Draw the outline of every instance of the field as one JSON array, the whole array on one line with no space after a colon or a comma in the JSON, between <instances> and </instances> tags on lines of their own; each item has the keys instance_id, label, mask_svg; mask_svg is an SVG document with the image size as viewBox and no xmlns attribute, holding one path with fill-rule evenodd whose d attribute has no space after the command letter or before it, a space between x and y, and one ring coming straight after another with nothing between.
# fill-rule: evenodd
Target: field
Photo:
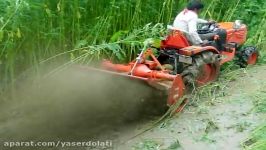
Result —
<instances>
[{"instance_id":1,"label":"field","mask_svg":"<svg viewBox=\"0 0 266 150\"><path fill-rule=\"evenodd\" d=\"M160 108L160 104L153 104L153 102L162 102L161 95L153 92L148 86L140 86L123 79L116 79L94 74L90 74L85 70L79 70L74 66L81 66L94 65L103 59L110 59L114 61L123 63L128 62L135 58L143 46L143 42L147 39L152 38L159 41L167 35L167 30L166 26L172 23L176 14L186 6L187 0L164 0L100 0L96 1L84 0L35 0L0 0L0 7L0 121L0 130L1 142L7 140L69 140L74 141L88 139L113 139L116 149L134 149L138 150L173 149L243 149L262 150L266 149L265 127L266 97L265 91L266 59L266 3L262 0L204 0L205 6L199 17L220 22L242 20L248 27L248 37L245 45L255 45L260 52L259 63L246 69L241 68L233 62L227 63L222 67L221 75L217 81L197 89L188 95L190 102L183 112L174 116L166 112L164 107ZM150 99L147 103L137 102L139 93L145 93L145 98ZM119 89L135 89L134 93L129 91L123 94ZM119 88L114 82L126 85ZM102 82L102 86L97 84ZM115 93L110 92L115 89ZM108 93L112 97L107 97Z\"/></svg>"},{"instance_id":2,"label":"field","mask_svg":"<svg viewBox=\"0 0 266 150\"><path fill-rule=\"evenodd\" d=\"M265 149L265 135L265 126L260 126L265 124L265 88L266 84L264 80L264 76L266 72L266 66L258 66L243 70L238 70L224 75L220 78L220 82L214 83L197 91L200 96L195 99L180 115L168 118L154 126L154 121L147 121L145 124L141 123L133 126L130 132L120 133L119 138L124 144L117 149L128 149L133 148L137 150L164 149L163 150L182 149L186 150L193 149L228 149L232 150L245 149ZM216 88L219 87L220 91L216 92L210 91L208 86ZM147 131L144 129L150 129Z\"/></svg>"}]
</instances>

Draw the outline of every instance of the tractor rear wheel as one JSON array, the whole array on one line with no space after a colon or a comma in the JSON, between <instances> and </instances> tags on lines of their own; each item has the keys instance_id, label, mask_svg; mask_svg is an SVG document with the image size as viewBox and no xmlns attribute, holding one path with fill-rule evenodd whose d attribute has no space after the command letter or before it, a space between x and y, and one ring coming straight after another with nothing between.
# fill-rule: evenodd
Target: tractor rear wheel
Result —
<instances>
[{"instance_id":1,"label":"tractor rear wheel","mask_svg":"<svg viewBox=\"0 0 266 150\"><path fill-rule=\"evenodd\" d=\"M240 67L244 68L248 66L249 65L255 65L257 62L259 54L258 49L257 51L256 47L252 46L248 46L244 47L239 53L238 51L237 57L238 55L238 60L237 64L238 63Z\"/></svg>"},{"instance_id":2,"label":"tractor rear wheel","mask_svg":"<svg viewBox=\"0 0 266 150\"><path fill-rule=\"evenodd\" d=\"M184 82L186 86L197 85L195 86L200 86L212 81L216 80L220 72L220 63L219 54L215 54L212 52L208 51L200 54L195 55L193 60L193 64L190 65L184 68L183 72L181 74L183 78Z\"/></svg>"}]
</instances>

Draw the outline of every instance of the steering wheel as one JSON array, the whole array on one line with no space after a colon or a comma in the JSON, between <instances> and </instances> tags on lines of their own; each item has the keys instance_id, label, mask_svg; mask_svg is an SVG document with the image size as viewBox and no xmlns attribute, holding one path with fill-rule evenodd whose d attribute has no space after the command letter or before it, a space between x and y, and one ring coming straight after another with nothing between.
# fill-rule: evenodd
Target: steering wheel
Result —
<instances>
[{"instance_id":1,"label":"steering wheel","mask_svg":"<svg viewBox=\"0 0 266 150\"><path fill-rule=\"evenodd\" d=\"M202 24L201 28L197 30L198 34L205 34L213 32L215 28L216 29L218 26L218 24L216 22L212 21L213 22L204 23L200 23Z\"/></svg>"}]
</instances>

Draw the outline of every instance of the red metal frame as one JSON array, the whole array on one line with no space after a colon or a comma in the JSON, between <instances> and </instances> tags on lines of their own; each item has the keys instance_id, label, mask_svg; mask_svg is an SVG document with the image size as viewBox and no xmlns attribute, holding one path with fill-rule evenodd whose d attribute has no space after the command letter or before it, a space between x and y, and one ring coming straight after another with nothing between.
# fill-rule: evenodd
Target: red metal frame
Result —
<instances>
[{"instance_id":1,"label":"red metal frame","mask_svg":"<svg viewBox=\"0 0 266 150\"><path fill-rule=\"evenodd\" d=\"M190 46L190 45L187 39L183 33L181 31L177 30L172 30L168 36L167 36L165 40L162 40L161 45L161 47L162 49L167 48L174 48L179 49L184 48Z\"/></svg>"},{"instance_id":2,"label":"red metal frame","mask_svg":"<svg viewBox=\"0 0 266 150\"><path fill-rule=\"evenodd\" d=\"M183 82L182 78L180 74L174 75L170 74L169 71L164 69L164 68L153 54L151 49L147 49L142 55L140 61L136 62L136 59L128 64L114 64L109 61L105 61L102 63L102 67L109 71L104 71L104 72L122 76L128 77L133 79L142 80L154 87L159 89L164 88L162 89L169 91L168 95L167 104L172 105L178 103L181 98L185 93L185 86ZM192 56L201 53L205 51L210 51L216 54L220 54L224 56L220 62L220 64L207 64L203 66L204 75L198 78L197 81L200 86L216 78L219 73L219 67L226 62L230 61L234 58L236 50L235 48L228 48L229 50L225 51L221 51L212 46L191 46L184 34L178 30L172 30L165 40L162 40L160 49L164 50L165 49L171 49L176 50L179 54L188 56ZM219 23L219 27L226 30L227 34L226 43L236 43L240 45L244 43L246 39L247 29L245 25L243 25L238 29L233 28L234 23L230 22L222 22L224 23ZM254 64L257 59L257 55L255 54L248 59L248 64ZM178 112L182 110L189 100L185 99L184 101L180 103L179 107L176 111ZM216 36L215 39L219 39ZM152 60L148 60L149 57Z\"/></svg>"},{"instance_id":3,"label":"red metal frame","mask_svg":"<svg viewBox=\"0 0 266 150\"><path fill-rule=\"evenodd\" d=\"M169 106L174 104L178 102L178 101L184 94L185 90L185 86L183 82L182 77L179 75L171 75L168 70L165 70L157 59L153 54L151 49L147 49L145 53L140 57L142 58L141 62L136 65L132 73L133 74L130 74L136 61L136 60L133 61L127 65L119 64L114 64L111 62L106 60L102 63L102 67L106 69L111 71L106 71L107 73L111 72L114 74L142 80L147 81L148 84L154 87L159 89L163 88L165 90L169 91L167 103ZM181 104L177 111L181 111L183 108L185 104ZM157 68L160 67L160 71L152 69ZM153 60L147 60L148 58L149 57ZM119 73L113 73L112 71L115 71ZM171 81L169 82L164 82L166 81ZM162 83L166 83L167 84L162 84Z\"/></svg>"},{"instance_id":4,"label":"red metal frame","mask_svg":"<svg viewBox=\"0 0 266 150\"><path fill-rule=\"evenodd\" d=\"M176 75L171 75L168 70L164 70L164 69L160 63L157 59L153 54L151 49L147 49L145 53L141 56L142 60L140 64L139 62L133 69L135 62L136 64L136 60L131 62L130 63L126 65L120 64L114 64L110 61L105 60L102 64L102 67L108 70L111 70L123 73L128 74L134 69L132 73L132 76L136 76L151 79L155 79L174 80L176 77ZM152 70L157 67L159 67L161 70L162 71ZM150 56L153 60L151 61L147 60L147 59Z\"/></svg>"},{"instance_id":5,"label":"red metal frame","mask_svg":"<svg viewBox=\"0 0 266 150\"><path fill-rule=\"evenodd\" d=\"M230 50L232 51L222 51L221 54L224 58L220 61L220 65L221 65L234 59L236 50L235 48L231 48Z\"/></svg>"},{"instance_id":6,"label":"red metal frame","mask_svg":"<svg viewBox=\"0 0 266 150\"><path fill-rule=\"evenodd\" d=\"M185 86L183 82L179 82L182 81L182 77L179 75L177 75L175 79L174 78L172 86L169 92L168 100L167 101L168 105L170 105L170 106L176 103L184 94Z\"/></svg>"},{"instance_id":7,"label":"red metal frame","mask_svg":"<svg viewBox=\"0 0 266 150\"><path fill-rule=\"evenodd\" d=\"M219 26L219 28L225 29L227 33L227 35L226 42L229 43L238 43L240 45L244 44L246 40L247 34L247 29L246 25L243 24L239 29L234 29L234 23L232 22L223 22L218 24Z\"/></svg>"},{"instance_id":8,"label":"red metal frame","mask_svg":"<svg viewBox=\"0 0 266 150\"><path fill-rule=\"evenodd\" d=\"M179 50L178 49L179 54L188 56L192 56L203 52L204 51L210 51L215 53L217 54L221 53L214 47L212 46L206 46L202 47L198 46L188 46L190 47L183 48Z\"/></svg>"}]
</instances>

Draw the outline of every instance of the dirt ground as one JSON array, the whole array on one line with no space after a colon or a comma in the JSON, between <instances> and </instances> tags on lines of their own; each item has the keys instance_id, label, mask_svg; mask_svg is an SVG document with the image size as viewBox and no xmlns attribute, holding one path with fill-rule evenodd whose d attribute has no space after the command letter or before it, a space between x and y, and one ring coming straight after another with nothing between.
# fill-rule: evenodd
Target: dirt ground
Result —
<instances>
[{"instance_id":1,"label":"dirt ground","mask_svg":"<svg viewBox=\"0 0 266 150\"><path fill-rule=\"evenodd\" d=\"M156 126L153 123L157 121L164 113L160 103L159 105L150 105L156 102L165 102L156 95L157 99L150 97L152 91L146 86L141 87L136 84L130 84L119 77L114 84L114 79L96 74L89 74L95 78L92 79L86 71L71 70L58 75L48 80L42 81L42 86L32 86L33 83L23 84L18 93L13 100L3 99L1 107L0 126L1 141L13 139L18 140L34 140L38 141L43 140L79 141L94 140L113 140L113 145L115 150L173 150L181 149L188 150L194 149L199 150L234 150L241 149L241 143L257 125L264 121L265 114L261 114L257 113L253 110L254 102L260 91L265 91L266 87L266 66L255 66L242 71L236 80L231 82L224 92L225 96L219 97L215 99L209 98L204 98L192 105L186 107L184 111L180 114L168 119ZM152 129L138 136L133 137L144 130L153 126ZM126 89L127 93L123 93L119 92L121 88L120 84L125 84L122 88ZM144 92L145 94L141 96L131 91L138 92ZM147 103L143 98L151 100ZM108 93L110 97L105 96Z\"/></svg>"},{"instance_id":2,"label":"dirt ground","mask_svg":"<svg viewBox=\"0 0 266 150\"><path fill-rule=\"evenodd\" d=\"M248 136L253 129L265 120L265 114L261 114L257 113L253 110L254 106L254 101L259 92L265 92L266 86L266 66L256 66L243 71L242 76L231 82L229 87L225 91L226 95L215 99L201 99L197 106L188 106L181 114L170 119L149 131L144 133L139 136L132 138L133 136L152 124L152 120L143 124L134 125L130 130L128 128L117 135L118 143L116 149L120 150L131 149L147 149L169 150L173 149L193 150L191 149L200 150L236 150L241 149L241 144Z\"/></svg>"}]
</instances>

